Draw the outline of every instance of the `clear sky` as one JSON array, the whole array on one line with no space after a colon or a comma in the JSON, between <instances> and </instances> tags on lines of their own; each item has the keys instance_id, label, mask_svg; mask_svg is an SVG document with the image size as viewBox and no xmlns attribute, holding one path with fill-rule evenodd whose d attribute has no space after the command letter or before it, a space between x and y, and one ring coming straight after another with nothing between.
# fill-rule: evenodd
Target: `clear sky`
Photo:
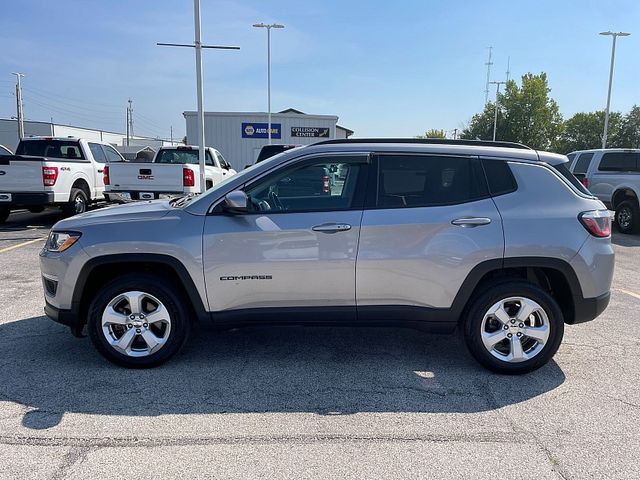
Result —
<instances>
[{"instance_id":1,"label":"clear sky","mask_svg":"<svg viewBox=\"0 0 640 480\"><path fill-rule=\"evenodd\" d=\"M576 112L605 108L611 38L597 35L603 30L630 31L632 36L619 39L611 109L625 111L640 101L640 0L415 1L281 0L202 0L203 42L241 46L241 51L204 51L205 109L211 111L266 111L266 31L250 27L255 22L280 22L287 27L272 34L272 111L293 107L308 113L339 115L339 123L354 130L357 136L415 136L431 128L460 129L484 104L487 46L494 46L493 80L504 80L508 55L511 59L511 77L516 78L527 72L547 72L554 97L566 118ZM134 102L135 133L168 137L171 125L177 138L186 132L182 111L195 109L194 51L154 46L156 42L193 42L193 2L189 0L2 0L0 22L0 117L15 116L14 71L24 72L25 118L124 131L126 102L130 96Z\"/></svg>"}]
</instances>

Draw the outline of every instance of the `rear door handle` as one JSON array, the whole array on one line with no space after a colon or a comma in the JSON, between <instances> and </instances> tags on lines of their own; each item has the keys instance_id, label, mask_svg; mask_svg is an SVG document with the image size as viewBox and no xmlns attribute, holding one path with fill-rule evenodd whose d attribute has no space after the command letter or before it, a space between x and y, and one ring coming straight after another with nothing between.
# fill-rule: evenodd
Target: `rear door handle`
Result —
<instances>
[{"instance_id":1,"label":"rear door handle","mask_svg":"<svg viewBox=\"0 0 640 480\"><path fill-rule=\"evenodd\" d=\"M491 223L491 219L484 217L465 217L463 218L456 219L451 222L454 225L469 228L477 227L478 226L487 225Z\"/></svg>"},{"instance_id":2,"label":"rear door handle","mask_svg":"<svg viewBox=\"0 0 640 480\"><path fill-rule=\"evenodd\" d=\"M100 173L104 173L104 169L98 169L97 172Z\"/></svg>"},{"instance_id":3,"label":"rear door handle","mask_svg":"<svg viewBox=\"0 0 640 480\"><path fill-rule=\"evenodd\" d=\"M327 233L334 233L338 232L347 231L351 229L351 225L342 223L329 223L313 226L312 229L313 231Z\"/></svg>"}]
</instances>

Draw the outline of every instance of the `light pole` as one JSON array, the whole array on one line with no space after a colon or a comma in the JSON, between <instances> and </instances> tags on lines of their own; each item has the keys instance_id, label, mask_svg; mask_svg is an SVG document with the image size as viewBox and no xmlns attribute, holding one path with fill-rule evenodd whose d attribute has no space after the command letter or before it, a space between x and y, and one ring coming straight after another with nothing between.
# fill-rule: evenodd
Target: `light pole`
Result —
<instances>
[{"instance_id":1,"label":"light pole","mask_svg":"<svg viewBox=\"0 0 640 480\"><path fill-rule=\"evenodd\" d=\"M233 46L203 45L201 41L201 27L200 0L194 0L194 19L195 39L193 44L157 43L158 46L163 46L186 47L195 49L196 71L197 103L197 122L198 134L197 139L199 146L200 192L204 193L206 189L205 176L205 144L203 98L203 83L202 62L201 53L203 48L212 49L239 50L241 47Z\"/></svg>"},{"instance_id":2,"label":"light pole","mask_svg":"<svg viewBox=\"0 0 640 480\"><path fill-rule=\"evenodd\" d=\"M493 141L497 140L496 139L497 124L498 110L498 100L499 88L501 84L506 84L506 82L497 81L493 81L488 83L497 85L496 86L496 90L495 109L494 118L493 137Z\"/></svg>"},{"instance_id":3,"label":"light pole","mask_svg":"<svg viewBox=\"0 0 640 480\"><path fill-rule=\"evenodd\" d=\"M253 25L253 27L260 28L267 28L268 71L268 142L269 146L272 142L271 125L271 52L270 29L275 28L280 29L285 28L284 25L273 23L275 24L271 24L258 23Z\"/></svg>"},{"instance_id":4,"label":"light pole","mask_svg":"<svg viewBox=\"0 0 640 480\"><path fill-rule=\"evenodd\" d=\"M11 74L16 75L16 99L17 103L16 106L17 114L18 132L19 140L22 140L24 136L24 117L23 108L22 93L21 78L25 76L23 73L15 72Z\"/></svg>"},{"instance_id":5,"label":"light pole","mask_svg":"<svg viewBox=\"0 0 640 480\"><path fill-rule=\"evenodd\" d=\"M607 102L605 113L604 130L602 138L602 148L605 149L606 147L608 131L610 104L612 84L614 65L615 56L616 40L618 36L629 36L631 33L621 32L614 32L609 31L605 32L600 32L600 35L609 36L613 36L610 67Z\"/></svg>"}]
</instances>

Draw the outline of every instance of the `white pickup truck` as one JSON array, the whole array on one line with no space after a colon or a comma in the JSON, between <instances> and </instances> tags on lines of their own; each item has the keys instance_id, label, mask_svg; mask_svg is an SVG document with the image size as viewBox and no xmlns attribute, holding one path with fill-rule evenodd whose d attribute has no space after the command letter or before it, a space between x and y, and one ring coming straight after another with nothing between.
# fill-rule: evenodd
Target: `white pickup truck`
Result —
<instances>
[{"instance_id":1,"label":"white pickup truck","mask_svg":"<svg viewBox=\"0 0 640 480\"><path fill-rule=\"evenodd\" d=\"M148 163L134 162L122 162L110 163L106 166L104 179L106 191L105 195L109 201L122 202L163 198L170 198L200 192L199 150L197 146L190 146L182 145L161 147L156 154L152 162ZM215 148L207 147L205 159L205 172L206 190L237 173Z\"/></svg>"},{"instance_id":2,"label":"white pickup truck","mask_svg":"<svg viewBox=\"0 0 640 480\"><path fill-rule=\"evenodd\" d=\"M40 212L47 206L60 206L69 215L85 212L89 203L105 199L103 178L106 161L123 161L121 155L110 145L106 143L71 137L30 137L22 140L18 145L15 155L0 155L0 223L6 221L12 209L25 208L33 212Z\"/></svg>"}]
</instances>

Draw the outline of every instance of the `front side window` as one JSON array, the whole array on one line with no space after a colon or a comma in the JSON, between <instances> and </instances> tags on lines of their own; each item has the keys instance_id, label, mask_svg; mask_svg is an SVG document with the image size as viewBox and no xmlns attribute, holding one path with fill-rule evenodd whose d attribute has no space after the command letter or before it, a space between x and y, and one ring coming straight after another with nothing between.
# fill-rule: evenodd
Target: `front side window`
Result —
<instances>
[{"instance_id":1,"label":"front side window","mask_svg":"<svg viewBox=\"0 0 640 480\"><path fill-rule=\"evenodd\" d=\"M120 154L112 147L108 145L105 145L104 148L107 158L109 162L120 162L124 161L124 160Z\"/></svg>"},{"instance_id":2,"label":"front side window","mask_svg":"<svg viewBox=\"0 0 640 480\"><path fill-rule=\"evenodd\" d=\"M361 207L362 192L358 195L357 188L358 178L365 160L354 157L328 157L302 163L295 166L283 169L270 175L247 188L246 193L249 198L252 211L291 212L343 210Z\"/></svg>"},{"instance_id":3,"label":"front side window","mask_svg":"<svg viewBox=\"0 0 640 480\"><path fill-rule=\"evenodd\" d=\"M379 208L405 208L458 204L488 197L488 191L483 170L479 160L474 158L419 155L380 155L378 159L377 194L375 205Z\"/></svg>"},{"instance_id":4,"label":"front side window","mask_svg":"<svg viewBox=\"0 0 640 480\"><path fill-rule=\"evenodd\" d=\"M634 172L640 171L640 153L632 152L609 152L603 154L599 167L599 171L611 171Z\"/></svg>"},{"instance_id":5,"label":"front side window","mask_svg":"<svg viewBox=\"0 0 640 480\"><path fill-rule=\"evenodd\" d=\"M93 143L89 143L89 147L93 157L96 162L101 163L106 163L107 159L101 145Z\"/></svg>"}]
</instances>

